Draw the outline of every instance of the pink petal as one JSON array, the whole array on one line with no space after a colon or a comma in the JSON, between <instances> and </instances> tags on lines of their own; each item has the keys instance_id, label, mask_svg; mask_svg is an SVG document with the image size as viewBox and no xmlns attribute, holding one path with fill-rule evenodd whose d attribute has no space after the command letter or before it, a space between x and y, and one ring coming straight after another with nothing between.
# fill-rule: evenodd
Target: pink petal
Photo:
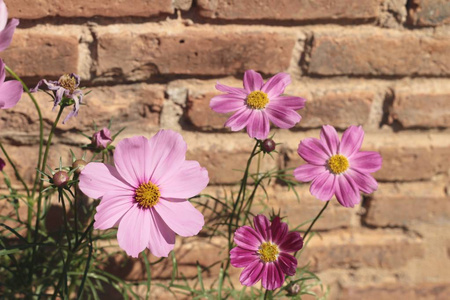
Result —
<instances>
[{"instance_id":1,"label":"pink petal","mask_svg":"<svg viewBox=\"0 0 450 300\"><path fill-rule=\"evenodd\" d=\"M321 174L317 177L314 180L311 185L310 190L311 194L317 198L323 201L327 201L331 199L335 192L336 176L335 176L328 171Z\"/></svg>"},{"instance_id":2,"label":"pink petal","mask_svg":"<svg viewBox=\"0 0 450 300\"><path fill-rule=\"evenodd\" d=\"M382 159L381 155L377 152L371 151L361 151L354 154L349 160L350 168L358 171L362 173L372 173L377 171L381 168L382 164Z\"/></svg>"},{"instance_id":3,"label":"pink petal","mask_svg":"<svg viewBox=\"0 0 450 300\"><path fill-rule=\"evenodd\" d=\"M6 5L3 1L4 0L1 0L0 5L0 31L1 31L5 28L8 18L8 13Z\"/></svg>"},{"instance_id":4,"label":"pink petal","mask_svg":"<svg viewBox=\"0 0 450 300\"><path fill-rule=\"evenodd\" d=\"M346 207L353 207L360 202L361 198L359 193L358 186L353 179L344 173L343 175L337 176L337 183L335 186L335 190L336 197L340 204Z\"/></svg>"},{"instance_id":5,"label":"pink petal","mask_svg":"<svg viewBox=\"0 0 450 300\"><path fill-rule=\"evenodd\" d=\"M285 237L281 244L279 244L279 249L284 252L291 253L298 251L303 247L303 240L299 233L297 232L289 232Z\"/></svg>"},{"instance_id":6,"label":"pink petal","mask_svg":"<svg viewBox=\"0 0 450 300\"><path fill-rule=\"evenodd\" d=\"M253 110L251 114L248 119L247 127L247 131L248 135L252 138L255 138L260 140L264 140L268 136L270 129L270 123L268 117L264 111L258 110Z\"/></svg>"},{"instance_id":7,"label":"pink petal","mask_svg":"<svg viewBox=\"0 0 450 300\"><path fill-rule=\"evenodd\" d=\"M107 192L102 198L100 204L96 208L94 228L99 229L105 230L115 226L128 211L130 209L131 209L136 202L134 198L134 192L130 191L129 190L127 194L124 190L122 195L115 192Z\"/></svg>"},{"instance_id":8,"label":"pink petal","mask_svg":"<svg viewBox=\"0 0 450 300\"><path fill-rule=\"evenodd\" d=\"M364 137L364 132L361 126L350 126L343 134L342 139L340 145L339 153L344 154L347 158L351 158L351 156L357 152L361 147Z\"/></svg>"},{"instance_id":9,"label":"pink petal","mask_svg":"<svg viewBox=\"0 0 450 300\"><path fill-rule=\"evenodd\" d=\"M217 82L216 86L215 86L218 91L219 89L219 91L231 94L243 96L245 98L246 98L248 94L245 89L241 88L236 88L223 85Z\"/></svg>"},{"instance_id":10,"label":"pink petal","mask_svg":"<svg viewBox=\"0 0 450 300\"><path fill-rule=\"evenodd\" d=\"M264 241L270 241L271 239L271 228L270 221L263 215L257 215L253 220L255 229L261 236Z\"/></svg>"},{"instance_id":11,"label":"pink petal","mask_svg":"<svg viewBox=\"0 0 450 300\"><path fill-rule=\"evenodd\" d=\"M258 254L254 251L250 251L239 247L234 247L230 252L230 261L231 265L237 268L247 267L250 264L255 261L259 260L259 258Z\"/></svg>"},{"instance_id":12,"label":"pink petal","mask_svg":"<svg viewBox=\"0 0 450 300\"><path fill-rule=\"evenodd\" d=\"M151 236L150 231L152 217L149 209L140 208L137 203L121 218L117 234L118 243L121 248L125 250L127 254L133 257L138 257L139 253L145 249L149 242L150 236Z\"/></svg>"},{"instance_id":13,"label":"pink petal","mask_svg":"<svg viewBox=\"0 0 450 300\"><path fill-rule=\"evenodd\" d=\"M351 169L347 171L348 175L353 179L361 191L367 194L373 193L373 192L377 190L378 186L378 184L376 180L370 175L366 173L362 173L358 171Z\"/></svg>"},{"instance_id":14,"label":"pink petal","mask_svg":"<svg viewBox=\"0 0 450 300\"><path fill-rule=\"evenodd\" d=\"M260 260L256 260L247 266L242 272L240 276L240 281L242 285L248 286L252 286L258 282L261 278L262 277L265 265Z\"/></svg>"},{"instance_id":15,"label":"pink petal","mask_svg":"<svg viewBox=\"0 0 450 300\"><path fill-rule=\"evenodd\" d=\"M294 176L298 181L303 182L308 182L313 180L320 175L325 172L327 172L327 170L325 166L320 166L309 164L305 164L298 167L294 170Z\"/></svg>"},{"instance_id":16,"label":"pink petal","mask_svg":"<svg viewBox=\"0 0 450 300\"><path fill-rule=\"evenodd\" d=\"M0 83L0 108L3 109L8 109L14 107L18 102L21 98L23 92L23 88L21 83L15 80L11 80L6 82Z\"/></svg>"},{"instance_id":17,"label":"pink petal","mask_svg":"<svg viewBox=\"0 0 450 300\"><path fill-rule=\"evenodd\" d=\"M297 153L306 161L311 164L322 166L324 166L329 157L325 147L321 141L315 138L306 138L300 142Z\"/></svg>"},{"instance_id":18,"label":"pink petal","mask_svg":"<svg viewBox=\"0 0 450 300\"><path fill-rule=\"evenodd\" d=\"M251 115L252 111L252 109L250 109L246 106L244 106L236 112L229 118L225 124L226 127L230 127L232 131L238 131L242 129L248 124L250 115Z\"/></svg>"},{"instance_id":19,"label":"pink petal","mask_svg":"<svg viewBox=\"0 0 450 300\"><path fill-rule=\"evenodd\" d=\"M289 276L292 276L296 274L297 263L297 259L293 256L289 254L283 252L279 254L278 259L278 263L283 273Z\"/></svg>"},{"instance_id":20,"label":"pink petal","mask_svg":"<svg viewBox=\"0 0 450 300\"><path fill-rule=\"evenodd\" d=\"M5 81L6 73L5 65L2 59L0 57L0 84L1 84Z\"/></svg>"},{"instance_id":21,"label":"pink petal","mask_svg":"<svg viewBox=\"0 0 450 300\"><path fill-rule=\"evenodd\" d=\"M225 95L221 95L213 97L210 102L210 108L216 112L221 113L226 113L233 112L245 106L246 105L246 101L244 96L240 96L227 94Z\"/></svg>"},{"instance_id":22,"label":"pink petal","mask_svg":"<svg viewBox=\"0 0 450 300\"><path fill-rule=\"evenodd\" d=\"M300 97L290 96L277 96L270 99L270 103L277 106L281 106L292 110L298 110L304 108L306 100L306 99Z\"/></svg>"},{"instance_id":23,"label":"pink petal","mask_svg":"<svg viewBox=\"0 0 450 300\"><path fill-rule=\"evenodd\" d=\"M247 70L244 75L243 86L244 84L244 89L249 93L253 91L257 91L261 89L264 83L262 76L258 73L253 70Z\"/></svg>"},{"instance_id":24,"label":"pink petal","mask_svg":"<svg viewBox=\"0 0 450 300\"><path fill-rule=\"evenodd\" d=\"M161 197L168 198L187 199L195 196L201 192L209 183L208 171L206 169L201 167L197 161L184 161L177 172L171 177L165 177L163 181L159 180L159 188L161 193Z\"/></svg>"},{"instance_id":25,"label":"pink petal","mask_svg":"<svg viewBox=\"0 0 450 300\"><path fill-rule=\"evenodd\" d=\"M262 91L268 94L269 98L276 97L284 93L285 88L291 83L291 79L289 74L285 73L279 73L269 79L263 86L261 90Z\"/></svg>"},{"instance_id":26,"label":"pink petal","mask_svg":"<svg viewBox=\"0 0 450 300\"><path fill-rule=\"evenodd\" d=\"M11 20L6 26L0 33L0 52L3 51L8 48L12 40L14 32L16 28L19 24L19 20L17 19L11 19Z\"/></svg>"},{"instance_id":27,"label":"pink petal","mask_svg":"<svg viewBox=\"0 0 450 300\"><path fill-rule=\"evenodd\" d=\"M199 233L202 228L204 224L204 218L202 214L187 200L164 199L161 198L157 204L153 208L170 229L179 235L186 237L195 235Z\"/></svg>"},{"instance_id":28,"label":"pink petal","mask_svg":"<svg viewBox=\"0 0 450 300\"><path fill-rule=\"evenodd\" d=\"M149 209L152 216L150 230L150 240L148 244L148 247L153 255L157 257L167 257L174 247L175 243L175 234L166 224L156 212L152 209Z\"/></svg>"},{"instance_id":29,"label":"pink petal","mask_svg":"<svg viewBox=\"0 0 450 300\"><path fill-rule=\"evenodd\" d=\"M272 239L273 243L278 244L280 244L282 240L283 241L285 237L288 232L288 226L285 222L281 222L280 218L277 216L272 220L271 227L271 231Z\"/></svg>"},{"instance_id":30,"label":"pink petal","mask_svg":"<svg viewBox=\"0 0 450 300\"><path fill-rule=\"evenodd\" d=\"M269 103L265 110L268 115L270 121L274 124L280 128L285 129L291 128L295 126L301 120L301 116L294 110L275 105Z\"/></svg>"},{"instance_id":31,"label":"pink petal","mask_svg":"<svg viewBox=\"0 0 450 300\"><path fill-rule=\"evenodd\" d=\"M134 188L124 181L113 166L101 163L91 162L85 166L80 175L79 187L84 194L94 199L100 198L108 192L114 192L118 194L128 194L130 191L134 193Z\"/></svg>"},{"instance_id":32,"label":"pink petal","mask_svg":"<svg viewBox=\"0 0 450 300\"><path fill-rule=\"evenodd\" d=\"M267 263L264 270L262 278L262 285L265 289L270 290L274 290L280 287L281 287L284 282L284 275L281 270L278 264L274 263Z\"/></svg>"},{"instance_id":33,"label":"pink petal","mask_svg":"<svg viewBox=\"0 0 450 300\"><path fill-rule=\"evenodd\" d=\"M338 153L339 145L340 144L338 135L335 128L329 125L324 125L320 133L320 139L325 143L323 144L327 145L328 155L330 156L334 155Z\"/></svg>"},{"instance_id":34,"label":"pink petal","mask_svg":"<svg viewBox=\"0 0 450 300\"><path fill-rule=\"evenodd\" d=\"M264 242L264 240L261 235L252 228L248 226L243 226L239 228L238 228L235 233L234 241L236 245L244 249L255 251L257 251L262 243Z\"/></svg>"}]
</instances>

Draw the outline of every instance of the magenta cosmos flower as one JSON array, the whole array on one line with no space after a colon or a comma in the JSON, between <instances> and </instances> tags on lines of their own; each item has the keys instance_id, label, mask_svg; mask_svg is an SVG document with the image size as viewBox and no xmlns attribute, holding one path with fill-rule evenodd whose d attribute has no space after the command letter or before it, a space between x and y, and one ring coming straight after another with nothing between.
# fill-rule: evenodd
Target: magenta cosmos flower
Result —
<instances>
[{"instance_id":1,"label":"magenta cosmos flower","mask_svg":"<svg viewBox=\"0 0 450 300\"><path fill-rule=\"evenodd\" d=\"M328 201L335 195L340 204L346 207L352 207L360 202L360 191L368 194L374 192L378 186L376 180L369 174L381 169L382 159L379 153L371 151L360 151L364 136L364 132L361 126L350 126L343 134L341 142L335 128L329 125L324 125L320 134L320 139L312 138L305 139L299 144L298 153L307 163L295 169L294 175L297 180L303 182L313 181L310 188L311 194L323 201Z\"/></svg>"},{"instance_id":2,"label":"magenta cosmos flower","mask_svg":"<svg viewBox=\"0 0 450 300\"><path fill-rule=\"evenodd\" d=\"M106 149L107 147L112 141L111 133L109 129L105 127L101 130L97 132L94 133L91 140L92 140L92 144L98 149Z\"/></svg>"},{"instance_id":3,"label":"magenta cosmos flower","mask_svg":"<svg viewBox=\"0 0 450 300\"><path fill-rule=\"evenodd\" d=\"M244 226L237 229L234 239L237 246L230 251L230 261L233 266L239 268L244 268L240 276L240 283L246 286L252 286L262 279L262 286L268 290L273 290L282 286L285 279L285 274L291 276L295 275L297 266L297 261L295 257L289 254L300 250L303 246L303 240L298 232L288 232L288 227L286 223L280 221L280 217L275 217L271 223L264 215L259 215L254 218L254 229L249 226Z\"/></svg>"},{"instance_id":4,"label":"magenta cosmos flower","mask_svg":"<svg viewBox=\"0 0 450 300\"><path fill-rule=\"evenodd\" d=\"M157 257L167 257L169 253L174 247L176 234L186 237L198 234L204 224L203 215L186 199L195 196L205 188L209 181L207 169L200 167L198 162L185 160L187 146L180 134L170 130L161 130L149 140L143 136L139 136L125 139L118 143L114 155L115 167L101 163L90 163L81 171L79 187L88 197L101 199L95 218L94 229L108 229L118 224L118 231L117 235L119 246L132 256L137 257L140 252L147 248Z\"/></svg>"},{"instance_id":5,"label":"magenta cosmos flower","mask_svg":"<svg viewBox=\"0 0 450 300\"><path fill-rule=\"evenodd\" d=\"M6 50L9 46L12 40L13 35L16 28L19 24L19 20L14 18L7 24L8 17L8 13L7 8L3 0L0 0L0 52Z\"/></svg>"},{"instance_id":6,"label":"magenta cosmos flower","mask_svg":"<svg viewBox=\"0 0 450 300\"><path fill-rule=\"evenodd\" d=\"M301 120L301 116L295 111L303 108L306 100L300 97L286 96L282 96L286 87L291 83L290 74L282 73L276 74L265 83L260 74L252 70L245 71L243 84L244 88L236 88L230 87L217 83L215 88L228 94L216 96L211 99L210 106L215 112L222 113L236 112L226 121L225 126L230 127L232 131L238 131L246 127L249 137L256 138L262 140L268 136L270 128L270 121L277 126L284 129L291 128Z\"/></svg>"},{"instance_id":7,"label":"magenta cosmos flower","mask_svg":"<svg viewBox=\"0 0 450 300\"><path fill-rule=\"evenodd\" d=\"M21 83L16 80L12 80L5 82L6 72L5 65L0 58L0 109L8 109L14 107L18 102L21 98L23 92L23 88Z\"/></svg>"}]
</instances>

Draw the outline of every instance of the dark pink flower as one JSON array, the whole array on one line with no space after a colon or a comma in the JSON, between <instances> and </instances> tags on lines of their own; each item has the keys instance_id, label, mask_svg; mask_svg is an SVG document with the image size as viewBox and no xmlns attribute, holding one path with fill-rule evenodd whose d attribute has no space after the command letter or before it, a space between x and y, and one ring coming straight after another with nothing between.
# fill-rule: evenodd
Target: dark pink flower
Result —
<instances>
[{"instance_id":1,"label":"dark pink flower","mask_svg":"<svg viewBox=\"0 0 450 300\"><path fill-rule=\"evenodd\" d=\"M3 0L0 0L0 52L3 51L8 48L12 40L13 35L16 28L19 24L19 20L14 18L7 24L8 17L8 13L7 8Z\"/></svg>"},{"instance_id":2,"label":"dark pink flower","mask_svg":"<svg viewBox=\"0 0 450 300\"><path fill-rule=\"evenodd\" d=\"M213 110L219 113L226 113L235 112L224 125L230 127L232 131L238 131L246 127L249 137L256 138L262 140L267 137L270 129L270 121L277 126L281 128L291 128L301 120L301 116L295 111L303 108L306 100L300 97L286 96L282 96L286 87L291 82L290 75L285 73L281 73L277 74L264 83L261 75L253 70L249 70L245 72L243 84L244 88L236 88L230 87L217 83L215 88L228 94L216 96L211 99L210 106Z\"/></svg>"},{"instance_id":3,"label":"dark pink flower","mask_svg":"<svg viewBox=\"0 0 450 300\"><path fill-rule=\"evenodd\" d=\"M90 163L81 170L79 188L88 196L95 199L101 199L95 218L94 229L108 229L118 225L118 231L117 235L119 246L125 250L127 254L135 257L148 247L154 256L167 257L169 253L174 247L176 234L186 237L198 234L204 224L204 217L187 199L196 195L206 187L209 181L207 169L201 167L197 161L190 161L185 159L187 146L180 134L170 130L161 130L149 140L143 136L139 136L125 139L118 143L114 155L115 167L107 164L99 163Z\"/></svg>"},{"instance_id":4,"label":"dark pink flower","mask_svg":"<svg viewBox=\"0 0 450 300\"><path fill-rule=\"evenodd\" d=\"M14 107L21 98L23 91L22 85L19 81L15 80L10 80L5 82L6 71L5 70L5 65L0 58L0 109L8 109Z\"/></svg>"},{"instance_id":5,"label":"dark pink flower","mask_svg":"<svg viewBox=\"0 0 450 300\"><path fill-rule=\"evenodd\" d=\"M289 254L300 250L303 246L303 240L298 232L288 232L288 227L286 223L280 221L280 217L275 217L271 223L264 215L259 215L254 218L254 228L247 226L240 227L235 234L234 241L237 246L230 251L230 261L233 266L239 268L244 268L240 276L240 283L246 286L252 286L262 279L262 286L268 290L273 290L282 286L285 279L285 274L289 276L295 275L297 266L297 261L295 257Z\"/></svg>"},{"instance_id":6,"label":"dark pink flower","mask_svg":"<svg viewBox=\"0 0 450 300\"><path fill-rule=\"evenodd\" d=\"M105 127L101 130L93 134L92 139L92 144L98 149L106 149L107 147L112 141L111 133L109 129Z\"/></svg>"},{"instance_id":7,"label":"dark pink flower","mask_svg":"<svg viewBox=\"0 0 450 300\"><path fill-rule=\"evenodd\" d=\"M368 194L374 192L378 186L377 181L369 174L381 169L382 159L379 153L371 151L360 151L364 136L364 132L361 126L350 126L343 134L341 142L335 128L329 125L324 125L320 134L320 139L312 138L305 139L299 144L298 153L307 163L295 169L294 175L297 180L303 182L313 181L310 188L311 194L323 201L328 201L335 195L340 204L346 207L352 207L360 202L360 191Z\"/></svg>"}]
</instances>

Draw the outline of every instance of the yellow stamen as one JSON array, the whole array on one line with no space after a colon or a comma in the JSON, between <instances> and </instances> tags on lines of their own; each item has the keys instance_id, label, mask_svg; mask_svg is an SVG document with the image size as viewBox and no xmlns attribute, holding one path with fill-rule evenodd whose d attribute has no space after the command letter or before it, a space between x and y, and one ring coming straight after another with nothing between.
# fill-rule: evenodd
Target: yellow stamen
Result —
<instances>
[{"instance_id":1,"label":"yellow stamen","mask_svg":"<svg viewBox=\"0 0 450 300\"><path fill-rule=\"evenodd\" d=\"M152 207L158 203L160 198L161 194L158 187L154 184L151 182L147 182L149 183L144 183L142 184L136 189L135 194L135 200L138 202L140 206L144 208L148 208Z\"/></svg>"},{"instance_id":2,"label":"yellow stamen","mask_svg":"<svg viewBox=\"0 0 450 300\"><path fill-rule=\"evenodd\" d=\"M267 263L268 262L272 262L276 261L279 253L279 250L276 244L272 244L271 242L264 242L266 243L262 243L258 251L256 251L260 254L260 258L263 262Z\"/></svg>"},{"instance_id":3,"label":"yellow stamen","mask_svg":"<svg viewBox=\"0 0 450 300\"><path fill-rule=\"evenodd\" d=\"M248 106L253 109L263 109L269 103L269 99L266 93L265 93L261 91L253 91L247 96L247 100L246 101Z\"/></svg>"},{"instance_id":4,"label":"yellow stamen","mask_svg":"<svg viewBox=\"0 0 450 300\"><path fill-rule=\"evenodd\" d=\"M77 81L76 83L76 78L71 76L68 74L64 74L63 77L62 75L58 81L58 82L62 87L68 90L72 93L76 90L77 86L76 88Z\"/></svg>"},{"instance_id":5,"label":"yellow stamen","mask_svg":"<svg viewBox=\"0 0 450 300\"><path fill-rule=\"evenodd\" d=\"M330 158L329 159L327 163L330 170L335 174L340 174L344 172L349 168L349 164L348 159L344 156L340 154L335 154L337 155L334 155Z\"/></svg>"}]
</instances>

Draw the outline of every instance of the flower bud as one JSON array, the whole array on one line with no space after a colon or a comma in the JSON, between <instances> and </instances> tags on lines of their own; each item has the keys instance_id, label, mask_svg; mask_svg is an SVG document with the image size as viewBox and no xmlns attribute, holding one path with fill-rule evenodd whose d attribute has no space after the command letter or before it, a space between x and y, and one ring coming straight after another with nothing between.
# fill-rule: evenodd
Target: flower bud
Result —
<instances>
[{"instance_id":1,"label":"flower bud","mask_svg":"<svg viewBox=\"0 0 450 300\"><path fill-rule=\"evenodd\" d=\"M270 139L265 139L262 143L261 148L263 152L268 153L269 153L275 150L275 146L276 146L275 142L272 139L268 138Z\"/></svg>"},{"instance_id":2,"label":"flower bud","mask_svg":"<svg viewBox=\"0 0 450 300\"><path fill-rule=\"evenodd\" d=\"M56 187L61 188L67 185L69 178L68 173L64 171L57 171L53 176L53 180L52 178L53 183Z\"/></svg>"},{"instance_id":3,"label":"flower bud","mask_svg":"<svg viewBox=\"0 0 450 300\"><path fill-rule=\"evenodd\" d=\"M81 172L87 164L87 162L82 159L79 159L74 162L73 161L72 168L76 170L75 171L76 174L80 174Z\"/></svg>"},{"instance_id":4,"label":"flower bud","mask_svg":"<svg viewBox=\"0 0 450 300\"><path fill-rule=\"evenodd\" d=\"M92 145L93 145L98 149L106 149L107 147L112 141L111 133L109 129L105 127L101 130L93 134L92 139Z\"/></svg>"},{"instance_id":5,"label":"flower bud","mask_svg":"<svg viewBox=\"0 0 450 300\"><path fill-rule=\"evenodd\" d=\"M300 286L296 283L292 285L289 285L287 288L288 295L289 294L291 296L297 295L300 291Z\"/></svg>"},{"instance_id":6,"label":"flower bud","mask_svg":"<svg viewBox=\"0 0 450 300\"><path fill-rule=\"evenodd\" d=\"M4 170L3 169L6 165L5 161L1 158L0 159L0 171Z\"/></svg>"}]
</instances>

